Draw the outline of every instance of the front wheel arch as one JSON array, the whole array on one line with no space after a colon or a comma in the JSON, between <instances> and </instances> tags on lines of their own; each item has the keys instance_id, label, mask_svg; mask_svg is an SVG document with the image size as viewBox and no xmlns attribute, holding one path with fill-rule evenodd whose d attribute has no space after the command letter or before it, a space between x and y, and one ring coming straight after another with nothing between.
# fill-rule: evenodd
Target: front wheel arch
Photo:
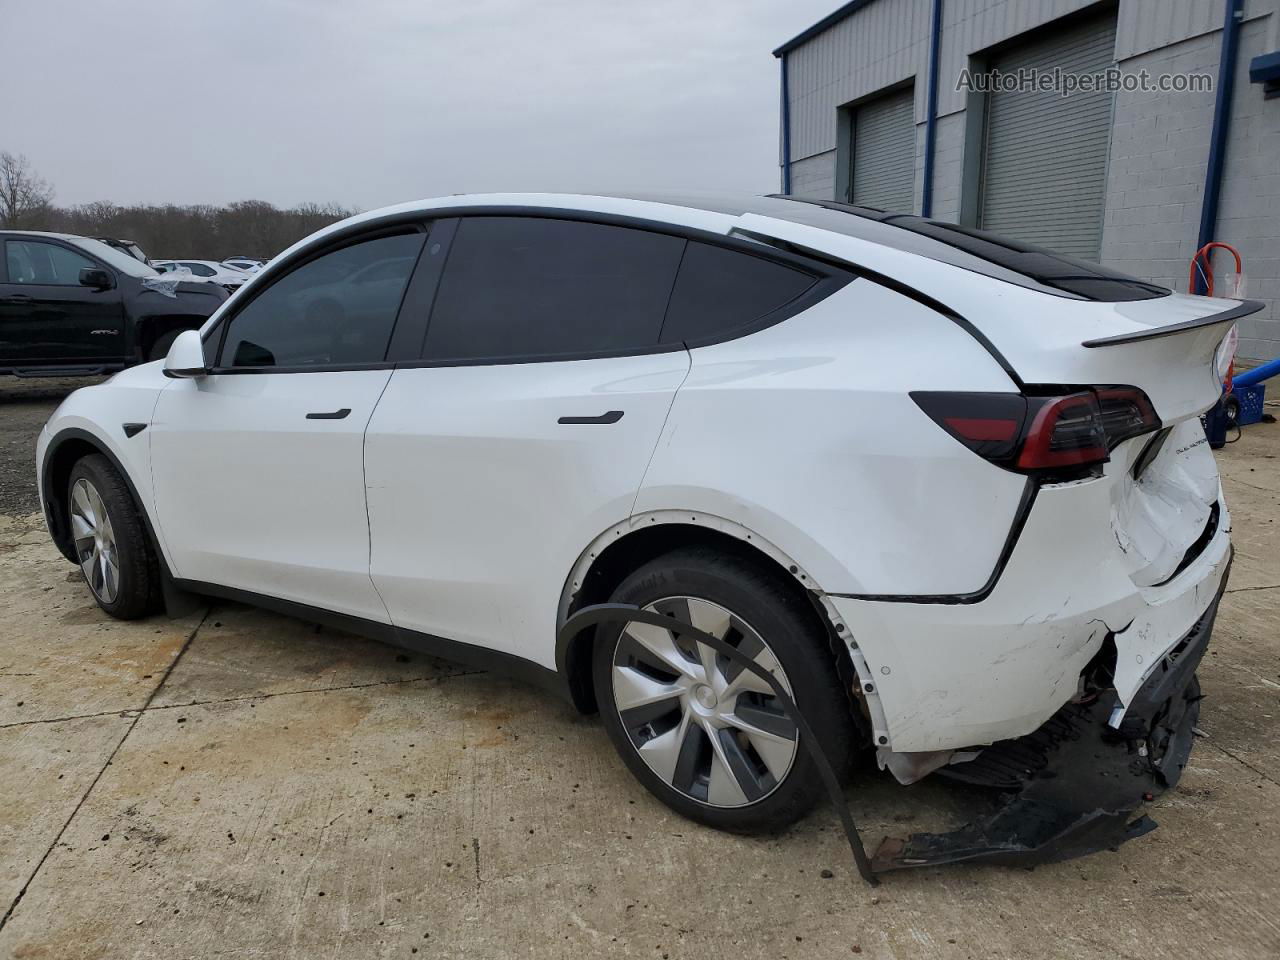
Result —
<instances>
[{"instance_id":1,"label":"front wheel arch","mask_svg":"<svg viewBox=\"0 0 1280 960\"><path fill-rule=\"evenodd\" d=\"M146 509L129 473L119 459L101 439L88 431L78 428L67 428L58 432L49 443L44 455L41 477L41 500L51 538L64 557L74 563L78 563L70 533L70 525L63 494L75 464L86 456L99 454L105 457L123 480L161 565L162 572L168 577L168 569L158 543L149 513Z\"/></svg>"}]
</instances>

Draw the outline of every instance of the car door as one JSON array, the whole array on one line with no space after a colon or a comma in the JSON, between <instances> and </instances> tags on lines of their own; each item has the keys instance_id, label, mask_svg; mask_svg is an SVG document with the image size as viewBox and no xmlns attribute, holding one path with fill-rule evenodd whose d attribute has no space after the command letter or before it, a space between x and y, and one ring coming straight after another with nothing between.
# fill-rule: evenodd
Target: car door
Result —
<instances>
[{"instance_id":1,"label":"car door","mask_svg":"<svg viewBox=\"0 0 1280 960\"><path fill-rule=\"evenodd\" d=\"M426 234L412 227L343 242L287 268L221 322L205 348L215 358L211 375L177 381L160 395L150 435L155 502L160 526L176 576L386 623L388 614L370 580L363 454L364 430L392 372L387 353L403 293ZM398 290L380 289L375 297L343 290L341 279L388 259L399 263ZM345 295L317 299L311 294L320 285Z\"/></svg>"},{"instance_id":2,"label":"car door","mask_svg":"<svg viewBox=\"0 0 1280 960\"><path fill-rule=\"evenodd\" d=\"M55 239L10 236L4 240L5 277L0 287L0 362L10 366L80 365L119 362L126 356L127 349L121 293L116 283L105 289L80 284L81 269L99 269L114 277L116 273L97 261Z\"/></svg>"},{"instance_id":3,"label":"car door","mask_svg":"<svg viewBox=\"0 0 1280 960\"><path fill-rule=\"evenodd\" d=\"M372 578L397 627L511 653L552 667L557 606L567 574L590 540L627 517L675 393L689 370L688 352L680 345L657 347L662 319L685 241L673 235L574 220L497 216L443 221L433 234L431 249L448 244L420 266L409 298L433 304L420 363L396 369L368 429L366 451Z\"/></svg>"}]
</instances>

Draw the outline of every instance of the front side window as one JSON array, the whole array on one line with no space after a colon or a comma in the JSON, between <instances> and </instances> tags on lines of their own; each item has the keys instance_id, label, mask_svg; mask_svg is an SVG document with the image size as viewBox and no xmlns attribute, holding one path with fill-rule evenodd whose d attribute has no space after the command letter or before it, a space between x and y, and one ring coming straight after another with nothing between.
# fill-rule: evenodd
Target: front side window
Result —
<instances>
[{"instance_id":1,"label":"front side window","mask_svg":"<svg viewBox=\"0 0 1280 960\"><path fill-rule=\"evenodd\" d=\"M206 278L215 276L216 271L210 267L204 264L193 262L181 262L180 266L188 269L193 275Z\"/></svg>"},{"instance_id":2,"label":"front side window","mask_svg":"<svg viewBox=\"0 0 1280 960\"><path fill-rule=\"evenodd\" d=\"M346 246L306 262L271 284L230 319L221 353L220 367L296 367L376 363L384 360L400 303L425 235L413 232L372 239Z\"/></svg>"},{"instance_id":3,"label":"front side window","mask_svg":"<svg viewBox=\"0 0 1280 960\"><path fill-rule=\"evenodd\" d=\"M40 241L26 241L8 240L5 245L9 283L47 285L78 285L80 269L99 267L96 263L87 258L56 244Z\"/></svg>"},{"instance_id":4,"label":"front side window","mask_svg":"<svg viewBox=\"0 0 1280 960\"><path fill-rule=\"evenodd\" d=\"M638 229L579 221L523 217L478 216L461 220L451 247L430 318L423 356L430 360L530 359L651 349L656 346L685 240Z\"/></svg>"},{"instance_id":5,"label":"front side window","mask_svg":"<svg viewBox=\"0 0 1280 960\"><path fill-rule=\"evenodd\" d=\"M819 278L813 274L760 257L691 240L681 263L662 334L663 342L694 342L725 337L793 301L816 283Z\"/></svg>"}]
</instances>

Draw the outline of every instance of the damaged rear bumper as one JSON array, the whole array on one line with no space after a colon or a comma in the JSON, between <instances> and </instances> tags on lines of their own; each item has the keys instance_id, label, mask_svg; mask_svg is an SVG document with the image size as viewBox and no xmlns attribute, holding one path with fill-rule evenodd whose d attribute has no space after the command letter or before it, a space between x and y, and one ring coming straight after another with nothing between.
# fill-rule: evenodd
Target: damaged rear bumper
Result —
<instances>
[{"instance_id":1,"label":"damaged rear bumper","mask_svg":"<svg viewBox=\"0 0 1280 960\"><path fill-rule=\"evenodd\" d=\"M1059 861L1110 848L1156 828L1148 816L1134 816L1141 806L1177 784L1191 751L1201 698L1195 672L1207 649L1228 571L1224 571L1216 596L1189 632L1165 654L1125 705L1116 689L1109 689L1089 702L1068 704L1032 735L992 745L973 761L952 768L957 779L994 786L1023 785L990 816L948 833L918 833L905 838L886 838L872 859L873 872L963 862L1029 865Z\"/></svg>"}]
</instances>

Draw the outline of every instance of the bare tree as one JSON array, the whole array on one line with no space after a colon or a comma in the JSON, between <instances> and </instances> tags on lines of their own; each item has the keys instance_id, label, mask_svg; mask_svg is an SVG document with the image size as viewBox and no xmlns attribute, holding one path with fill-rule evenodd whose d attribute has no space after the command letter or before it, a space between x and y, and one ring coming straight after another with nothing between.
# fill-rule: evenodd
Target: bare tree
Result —
<instances>
[{"instance_id":1,"label":"bare tree","mask_svg":"<svg viewBox=\"0 0 1280 960\"><path fill-rule=\"evenodd\" d=\"M15 228L25 226L29 220L41 218L50 206L54 195L53 187L35 173L25 155L14 155L6 151L0 151L0 226Z\"/></svg>"}]
</instances>

